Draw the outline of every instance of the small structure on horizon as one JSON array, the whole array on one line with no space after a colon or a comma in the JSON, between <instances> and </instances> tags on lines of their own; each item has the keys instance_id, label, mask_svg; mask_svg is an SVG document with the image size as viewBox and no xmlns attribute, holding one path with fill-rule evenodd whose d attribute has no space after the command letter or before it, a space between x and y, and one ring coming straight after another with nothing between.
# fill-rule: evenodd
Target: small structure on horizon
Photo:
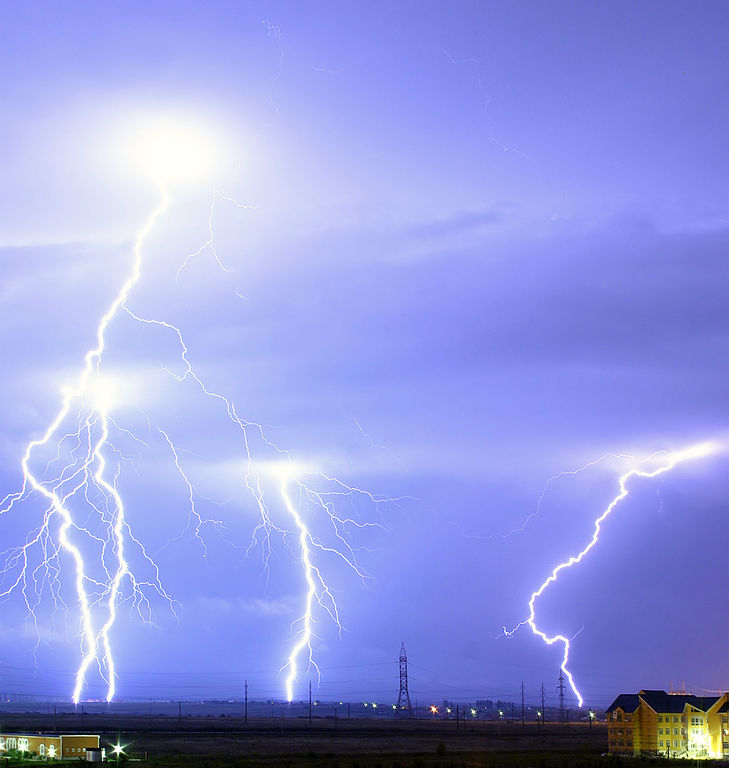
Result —
<instances>
[{"instance_id":1,"label":"small structure on horizon","mask_svg":"<svg viewBox=\"0 0 729 768\"><path fill-rule=\"evenodd\" d=\"M41 757L50 758L77 758L86 759L87 750L100 750L100 735L83 735L77 734L69 735L47 734L8 734L0 733L0 757L10 750L16 750L26 753L33 753Z\"/></svg>"}]
</instances>

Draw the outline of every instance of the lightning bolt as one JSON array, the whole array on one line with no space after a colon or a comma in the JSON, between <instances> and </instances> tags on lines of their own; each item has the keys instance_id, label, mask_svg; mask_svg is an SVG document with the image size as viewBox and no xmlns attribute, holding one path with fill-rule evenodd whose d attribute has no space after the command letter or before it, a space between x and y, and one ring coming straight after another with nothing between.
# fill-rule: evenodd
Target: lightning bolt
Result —
<instances>
[{"instance_id":1,"label":"lightning bolt","mask_svg":"<svg viewBox=\"0 0 729 768\"><path fill-rule=\"evenodd\" d=\"M160 201L143 224L134 241L130 272L96 327L95 345L85 353L83 369L74 384L62 388L62 405L42 436L27 443L22 459L22 486L0 502L0 517L36 496L45 502L41 523L26 536L24 543L6 551L4 565L0 570L0 599L20 591L33 624L38 628L37 610L47 594L56 606L68 611L62 588L63 556L70 558L73 565L75 600L79 613L81 660L75 676L72 698L78 704L88 683L89 670L95 665L106 684L106 699L111 702L116 692L117 671L111 642L121 603L128 599L144 621L152 624L152 597L162 598L174 614L176 602L164 586L159 569L132 528L119 486L122 462L129 460L112 441L112 433L122 433L144 448L149 445L113 419L110 413L113 403L105 387L102 365L108 327L123 314L141 326L161 329L173 339L181 368L177 372L161 364L163 370L178 383L191 382L203 396L217 403L230 424L237 430L244 464L242 482L252 497L259 516L246 554L259 547L267 573L274 533L288 543L294 535L306 585L303 614L292 626L294 643L287 660L286 695L290 701L301 668L300 657L306 649L306 668L315 667L312 642L316 610L321 609L341 632L343 628L334 594L316 558L336 556L363 580L367 578L357 559L363 548L350 543L353 530L385 526L379 522L363 522L339 514L334 503L343 497L361 496L374 505L399 500L377 496L318 471L298 469L289 453L270 441L261 425L241 417L234 402L208 385L194 367L182 329L162 318L145 317L130 307L130 296L142 277L143 248L157 221L170 207L170 194L160 181ZM204 518L197 507L197 491L182 463L179 450L168 430L156 429L172 458L172 463L187 492L187 526L168 545L190 534L199 541L206 557L204 531L207 526L220 530L223 521ZM241 208L248 208L209 186L212 196L208 221L208 237L200 248L185 257L175 276L178 280L192 259L208 250L222 271L229 272L216 250L213 225L216 203L224 200ZM267 472L280 480L279 495L288 522L279 522L264 487ZM278 457L271 471L256 464L251 443L254 437ZM33 467L36 455L55 444L55 455L41 472ZM323 519L324 529L315 534L304 514L304 507ZM130 547L151 575L137 577L130 564ZM295 506L289 488L297 487L300 503ZM304 475L316 476L316 486L305 483Z\"/></svg>"},{"instance_id":2,"label":"lightning bolt","mask_svg":"<svg viewBox=\"0 0 729 768\"><path fill-rule=\"evenodd\" d=\"M561 572L580 563L598 542L602 524L620 502L629 495L629 483L634 477L647 478L654 478L671 470L678 464L686 461L704 458L721 450L724 446L714 442L704 442L676 452L656 452L640 463L659 460L658 466L652 469L632 468L619 477L619 492L595 521L593 535L585 547L575 555L556 565L548 576L532 594L528 604L529 616L510 630L503 628L504 635L511 637L518 629L526 625L547 645L562 644L563 650L561 668L581 708L583 704L583 698L568 667L570 644L571 639L561 634L549 635L537 626L535 605L537 600L558 577ZM591 462L588 466L592 466L597 462Z\"/></svg>"},{"instance_id":3,"label":"lightning bolt","mask_svg":"<svg viewBox=\"0 0 729 768\"><path fill-rule=\"evenodd\" d=\"M48 503L40 529L19 548L13 551L2 572L4 577L14 565L21 563L18 577L0 595L6 597L21 585L26 605L36 624L35 608L41 599L35 586L36 602L31 603L27 570L30 559L30 548L41 542L45 556L40 567L51 582L51 591L58 596L59 549L71 555L75 570L75 586L82 626L82 661L77 673L72 697L75 704L79 701L89 666L95 661L99 662L103 678L108 681L107 700L114 696L115 667L109 641L109 633L116 617L116 609L122 580L130 573L124 552L124 531L128 529L123 502L115 486L105 477L106 461L102 450L108 443L110 421L107 402L98 399L83 418L84 402L90 395L93 381L101 379L101 362L106 343L106 330L126 302L129 293L141 277L142 246L157 220L169 207L169 194L160 186L160 201L139 231L134 244L131 272L96 327L96 345L86 352L82 372L74 385L64 387L61 408L41 437L28 443L21 462L23 481L20 491L7 495L0 505L0 514L6 514L19 502L34 492L41 495ZM79 448L86 437L86 453L80 456L80 466L75 468L76 462L48 482L40 479L31 468L31 457L36 450L48 444L71 413L74 403L78 404L76 436ZM110 512L113 541L101 541L74 518L68 501L82 490L90 506L103 518ZM81 549L72 539L73 530L84 533L102 543L102 563L107 577L104 583L89 577ZM105 602L109 616L98 631L94 629L93 607ZM104 564L104 556L110 543L116 555L118 565L112 575ZM105 510L100 508L87 496L91 488L102 491ZM50 527L55 515L62 520L58 532L58 545L52 544ZM171 601L158 578L153 586L167 599ZM66 434L59 440L57 457L61 452L62 444L70 434ZM38 568L33 571L33 580L37 586ZM95 443L92 438L95 428L100 433ZM98 591L90 595L89 587ZM63 491L71 483L71 490Z\"/></svg>"}]
</instances>

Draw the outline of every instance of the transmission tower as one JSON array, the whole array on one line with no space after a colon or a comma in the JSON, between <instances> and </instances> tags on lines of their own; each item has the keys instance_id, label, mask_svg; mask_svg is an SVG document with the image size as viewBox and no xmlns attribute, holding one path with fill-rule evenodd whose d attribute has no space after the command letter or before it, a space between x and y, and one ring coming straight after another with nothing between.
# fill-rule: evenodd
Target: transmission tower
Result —
<instances>
[{"instance_id":1,"label":"transmission tower","mask_svg":"<svg viewBox=\"0 0 729 768\"><path fill-rule=\"evenodd\" d=\"M400 716L412 716L413 713L408 688L408 680L407 657L404 642L402 642L399 660L399 682L400 682L397 706L397 711Z\"/></svg>"},{"instance_id":2,"label":"transmission tower","mask_svg":"<svg viewBox=\"0 0 729 768\"><path fill-rule=\"evenodd\" d=\"M557 689L559 692L559 712L560 722L566 722L566 712L564 704L564 678L562 670L560 669L559 683Z\"/></svg>"}]
</instances>

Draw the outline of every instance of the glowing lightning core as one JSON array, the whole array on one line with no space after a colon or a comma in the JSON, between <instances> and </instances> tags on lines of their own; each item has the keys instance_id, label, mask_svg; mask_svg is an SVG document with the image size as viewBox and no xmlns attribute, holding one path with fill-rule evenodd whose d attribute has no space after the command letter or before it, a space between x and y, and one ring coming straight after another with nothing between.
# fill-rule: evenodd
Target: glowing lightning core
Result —
<instances>
[{"instance_id":1,"label":"glowing lightning core","mask_svg":"<svg viewBox=\"0 0 729 768\"><path fill-rule=\"evenodd\" d=\"M563 644L564 651L561 666L578 701L578 705L582 708L583 698L576 685L572 674L567 667L571 639L561 634L550 636L536 625L535 602L553 582L556 582L560 572L581 562L590 550L597 544L602 523L619 503L629 495L628 482L632 477L654 478L674 468L678 463L689 460L703 458L720 450L723 446L713 442L705 442L682 450L661 455L653 454L649 459L660 460L659 466L650 470L634 468L624 473L619 479L619 492L595 521L593 535L589 542L577 555L573 555L553 568L550 574L532 595L529 601L529 616L510 630L504 629L506 636L512 636L521 626L529 625L533 633L549 645L559 642Z\"/></svg>"}]
</instances>

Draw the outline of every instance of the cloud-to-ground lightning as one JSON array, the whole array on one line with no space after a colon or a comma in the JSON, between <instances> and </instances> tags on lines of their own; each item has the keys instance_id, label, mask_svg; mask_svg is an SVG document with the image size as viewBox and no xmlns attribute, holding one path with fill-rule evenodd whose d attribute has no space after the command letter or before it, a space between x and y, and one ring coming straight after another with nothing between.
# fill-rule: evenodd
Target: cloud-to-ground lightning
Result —
<instances>
[{"instance_id":1,"label":"cloud-to-ground lightning","mask_svg":"<svg viewBox=\"0 0 729 768\"><path fill-rule=\"evenodd\" d=\"M602 513L594 522L594 528L592 537L582 550L556 565L549 575L531 595L528 605L529 609L529 616L509 631L504 627L504 634L511 637L521 626L528 625L534 634L548 645L560 643L564 646L561 667L581 708L583 704L583 698L568 667L571 638L561 634L550 635L537 625L536 614L536 601L557 578L561 572L580 563L598 542L602 524L620 502L629 495L629 483L634 478L654 478L671 470L678 464L686 461L704 458L722 449L721 444L714 442L703 442L675 452L658 452L641 461L639 466L630 469L619 477L619 492L610 502ZM658 465L651 468L643 468L648 461Z\"/></svg>"},{"instance_id":2,"label":"cloud-to-ground lightning","mask_svg":"<svg viewBox=\"0 0 729 768\"><path fill-rule=\"evenodd\" d=\"M114 658L112 636L122 602L129 601L145 622L152 622L152 599L162 599L174 613L176 601L165 586L158 566L132 527L132 517L119 489L123 463L130 459L116 446L115 435L124 435L143 447L150 445L114 419L114 393L103 373L108 327L126 317L146 328L161 329L173 342L178 369L159 363L176 382L192 384L200 394L218 404L227 424L237 432L242 461L240 478L253 499L258 517L248 550L260 546L265 568L269 568L273 533L280 536L303 567L306 586L301 618L294 622L294 642L283 669L287 670L286 696L291 701L302 667L315 667L312 644L315 612L319 606L342 630L339 609L316 555L337 556L361 579L366 577L349 536L357 529L379 525L340 515L335 507L336 498L361 496L375 505L386 500L309 467L299 471L288 452L275 446L258 423L243 418L232 399L212 389L193 365L182 328L162 318L147 317L132 307L134 289L143 277L144 253L150 233L171 204L167 184L156 178L161 198L135 237L129 272L95 329L95 344L85 354L83 367L75 382L62 388L61 406L41 436L28 442L21 461L22 483L18 491L8 494L0 504L0 516L19 508L32 509L32 498L44 503L40 523L27 534L23 543L5 551L5 564L0 570L0 599L20 592L33 624L39 626L38 608L45 598L64 611L78 607L81 660L75 675L72 697L78 703L87 688L90 669L95 665L106 686L106 700L115 698L118 673ZM222 521L205 518L196 505L197 493L169 429L153 426L146 413L150 432L164 447L187 492L187 522L182 535L189 533L201 542L203 557L207 553L203 533L206 527L221 528ZM250 208L210 187L212 195L206 243L185 257L177 272L178 279L191 260L208 249L221 271L230 272L216 251L213 223L216 202L225 201L245 210ZM251 443L254 438L275 454L272 470L257 462ZM73 607L64 598L65 561L72 563L74 591ZM156 176L169 164L179 173L179 156L161 161L154 155ZM321 513L316 533L303 511ZM289 489L297 488L301 504L296 505ZM184 156L186 145L178 143L175 151ZM267 482L272 476L276 491L268 491ZM303 478L316 475L315 488ZM307 650L306 665L300 664L300 655ZM294 536L298 546L289 543Z\"/></svg>"}]
</instances>

